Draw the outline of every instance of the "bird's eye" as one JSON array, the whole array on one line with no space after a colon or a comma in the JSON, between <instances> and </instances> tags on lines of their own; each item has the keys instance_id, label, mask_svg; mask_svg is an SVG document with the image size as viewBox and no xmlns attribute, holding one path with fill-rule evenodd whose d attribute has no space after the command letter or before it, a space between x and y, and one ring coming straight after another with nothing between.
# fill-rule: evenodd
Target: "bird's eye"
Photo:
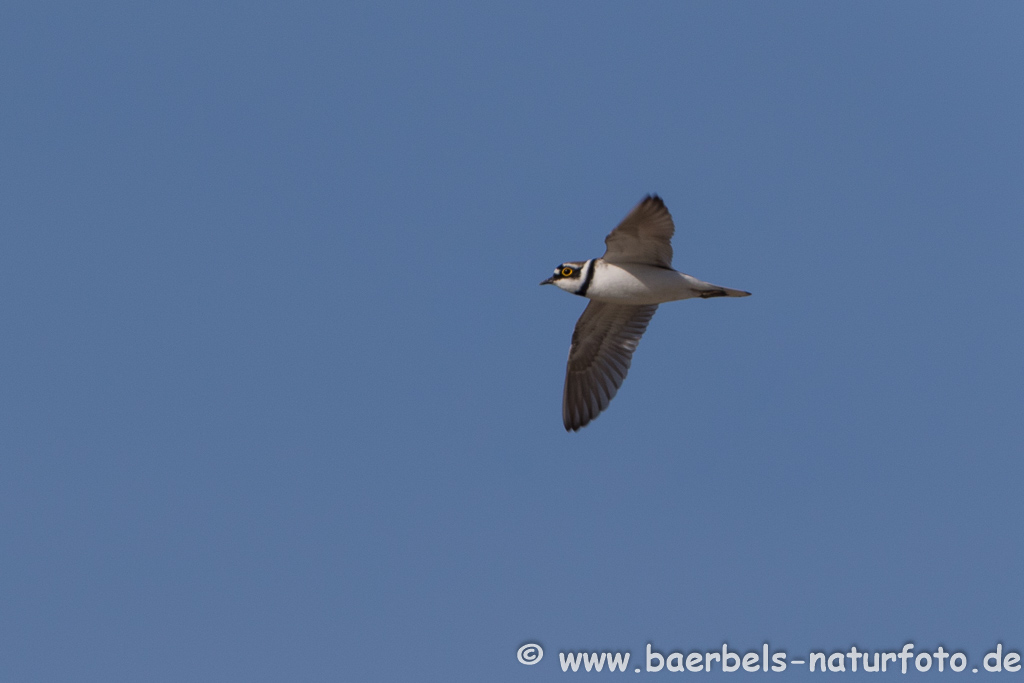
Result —
<instances>
[{"instance_id":1,"label":"bird's eye","mask_svg":"<svg viewBox=\"0 0 1024 683\"><path fill-rule=\"evenodd\" d=\"M573 271L574 270L570 267L563 267L561 271L561 275L564 277L568 277L572 275Z\"/></svg>"}]
</instances>

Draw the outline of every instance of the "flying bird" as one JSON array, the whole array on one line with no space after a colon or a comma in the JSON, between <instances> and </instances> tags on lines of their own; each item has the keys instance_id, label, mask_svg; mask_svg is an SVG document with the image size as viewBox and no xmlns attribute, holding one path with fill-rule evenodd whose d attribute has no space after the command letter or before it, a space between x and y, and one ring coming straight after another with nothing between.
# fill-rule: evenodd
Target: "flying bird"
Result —
<instances>
[{"instance_id":1,"label":"flying bird","mask_svg":"<svg viewBox=\"0 0 1024 683\"><path fill-rule=\"evenodd\" d=\"M563 395L563 422L567 431L578 431L606 409L627 375L633 353L659 304L688 298L745 297L749 292L713 285L672 269L674 223L670 214L658 195L649 195L643 199L605 239L606 251L602 258L561 263L541 285L552 284L567 292L588 298L590 302L577 322L572 336Z\"/></svg>"}]
</instances>

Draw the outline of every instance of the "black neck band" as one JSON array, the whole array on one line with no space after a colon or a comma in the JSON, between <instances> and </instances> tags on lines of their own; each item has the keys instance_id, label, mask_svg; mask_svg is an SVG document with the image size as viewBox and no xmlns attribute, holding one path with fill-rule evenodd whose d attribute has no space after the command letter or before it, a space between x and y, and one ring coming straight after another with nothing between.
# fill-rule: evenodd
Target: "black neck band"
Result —
<instances>
[{"instance_id":1,"label":"black neck band","mask_svg":"<svg viewBox=\"0 0 1024 683\"><path fill-rule=\"evenodd\" d=\"M586 270L581 288L575 293L581 296L585 296L592 280L595 267L593 259L585 264L584 269Z\"/></svg>"}]
</instances>

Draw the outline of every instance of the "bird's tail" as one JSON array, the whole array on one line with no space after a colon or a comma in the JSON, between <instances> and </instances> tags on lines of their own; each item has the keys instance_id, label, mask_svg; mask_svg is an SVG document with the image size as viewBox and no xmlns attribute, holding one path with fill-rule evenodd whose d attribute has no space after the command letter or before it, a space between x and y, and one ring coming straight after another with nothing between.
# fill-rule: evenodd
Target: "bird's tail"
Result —
<instances>
[{"instance_id":1,"label":"bird's tail","mask_svg":"<svg viewBox=\"0 0 1024 683\"><path fill-rule=\"evenodd\" d=\"M728 297L741 297L750 296L750 292L713 285L709 283L702 283L707 286L699 288L699 296L702 298L707 298L727 296Z\"/></svg>"}]
</instances>

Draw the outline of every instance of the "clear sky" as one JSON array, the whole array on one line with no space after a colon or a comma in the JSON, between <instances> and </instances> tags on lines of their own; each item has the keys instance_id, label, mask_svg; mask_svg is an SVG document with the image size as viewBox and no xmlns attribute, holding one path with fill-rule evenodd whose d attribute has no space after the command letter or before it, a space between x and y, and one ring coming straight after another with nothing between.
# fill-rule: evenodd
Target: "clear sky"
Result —
<instances>
[{"instance_id":1,"label":"clear sky","mask_svg":"<svg viewBox=\"0 0 1024 683\"><path fill-rule=\"evenodd\" d=\"M639 667L649 642L660 652L784 650L792 660L811 651L963 650L975 668L990 649L1024 649L1024 459L1024 3L1008 2L37 3L8 2L0 14L0 676L3 681L563 681L558 652L628 651ZM647 192L662 195L676 222L675 267L753 297L686 301L661 306L610 409L576 435L563 431L560 406L566 354L584 300L538 284L559 262L601 256L604 237ZM527 668L515 656L526 642L544 646L544 660ZM774 679L808 677L795 665Z\"/></svg>"}]
</instances>

